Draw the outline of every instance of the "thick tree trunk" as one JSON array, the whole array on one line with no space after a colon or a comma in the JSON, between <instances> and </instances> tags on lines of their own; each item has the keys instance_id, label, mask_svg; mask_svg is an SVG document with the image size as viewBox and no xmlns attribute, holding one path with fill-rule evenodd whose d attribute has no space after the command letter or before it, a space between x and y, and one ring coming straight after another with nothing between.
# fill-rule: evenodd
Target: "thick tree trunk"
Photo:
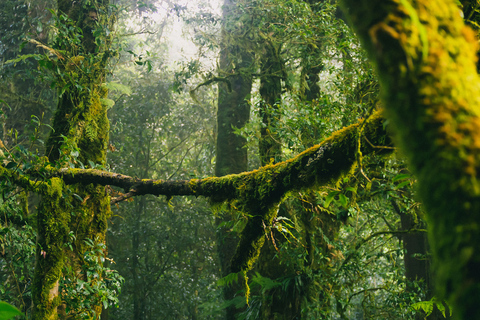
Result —
<instances>
[{"instance_id":1,"label":"thick tree trunk","mask_svg":"<svg viewBox=\"0 0 480 320\"><path fill-rule=\"evenodd\" d=\"M248 122L250 114L250 109L249 98L252 86L252 78L249 73L253 58L240 43L243 39L234 36L240 32L234 26L236 18L239 14L235 9L236 4L230 0L225 0L223 14L225 27L220 58L220 72L234 75L228 78L229 85L219 81L218 87L219 93L218 99L217 122L216 163L215 172L216 176L222 176L233 173L239 173L247 170L247 149L244 147L246 142L244 138L234 133L234 128L241 128Z\"/></svg>"},{"instance_id":2,"label":"thick tree trunk","mask_svg":"<svg viewBox=\"0 0 480 320\"><path fill-rule=\"evenodd\" d=\"M395 127L399 143L402 147L418 180L419 194L427 212L430 241L433 253L437 295L441 298L448 298L453 305L454 317L458 319L479 319L478 298L480 294L480 242L479 220L480 208L480 182L477 175L480 170L480 140L479 93L480 80L476 71L477 39L471 29L464 26L456 1L436 0L420 0L371 1L343 0L344 8L376 67L383 90L383 101L391 124Z\"/></svg>"},{"instance_id":3,"label":"thick tree trunk","mask_svg":"<svg viewBox=\"0 0 480 320\"><path fill-rule=\"evenodd\" d=\"M85 165L91 163L106 165L106 150L108 139L109 124L106 113L108 107L101 102L107 95L107 91L101 86L105 80L105 67L108 56L104 47L97 47L93 33L99 23L108 24L108 17L104 16L108 4L107 0L91 2L58 0L58 12L67 16L82 30L83 40L80 46L73 48L69 38L59 38L60 48L64 56L56 62L62 73L57 75L58 80L65 86L63 94L60 98L52 127L53 129L47 143L48 157L52 165L64 166L81 161ZM77 274L82 278L80 262L86 249L85 239L90 239L96 244L105 242L106 223L107 218L110 214L110 201L103 187L93 185L67 187L60 181L53 179L51 186L45 186L38 214L38 234L37 257L33 290L33 300L34 304L33 319L41 320L58 318L57 308L64 298L59 290L59 281L65 264L71 265L74 270L79 270ZM89 310L72 310L73 313L84 312L97 319L101 312L101 305ZM67 250L64 243L72 241L73 252ZM68 194L76 194L82 201L73 198ZM71 157L78 149L78 157ZM108 39L104 38L104 43L108 43Z\"/></svg>"}]
</instances>

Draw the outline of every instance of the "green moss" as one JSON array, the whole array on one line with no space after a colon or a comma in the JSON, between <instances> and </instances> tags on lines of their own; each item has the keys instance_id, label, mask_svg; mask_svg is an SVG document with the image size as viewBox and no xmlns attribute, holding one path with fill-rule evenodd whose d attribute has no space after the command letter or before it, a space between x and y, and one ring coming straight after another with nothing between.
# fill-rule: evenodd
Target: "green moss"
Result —
<instances>
[{"instance_id":1,"label":"green moss","mask_svg":"<svg viewBox=\"0 0 480 320\"><path fill-rule=\"evenodd\" d=\"M34 319L56 319L57 315L57 308L61 302L58 296L58 282L60 278L64 264L64 244L67 239L70 219L69 206L63 197L64 186L62 180L58 178L51 178L50 185L46 184L43 185L43 197L38 209L37 218L38 235L36 265L34 281L32 289L33 298L35 302L34 309Z\"/></svg>"},{"instance_id":2,"label":"green moss","mask_svg":"<svg viewBox=\"0 0 480 320\"><path fill-rule=\"evenodd\" d=\"M409 160L412 170L419 180L419 193L427 211L432 247L436 264L437 292L440 296L449 298L459 319L475 319L480 317L476 299L480 294L480 274L476 271L480 266L480 233L478 226L480 207L480 182L478 178L480 171L480 102L479 98L480 80L476 70L478 42L474 33L464 25L455 1L426 0L416 1L398 0L387 3L380 1L361 1L345 0L346 6L350 7L352 21L367 50L376 64L383 90L383 98L388 117L395 128L399 143Z\"/></svg>"},{"instance_id":3,"label":"green moss","mask_svg":"<svg viewBox=\"0 0 480 320\"><path fill-rule=\"evenodd\" d=\"M36 302L34 315L35 319L55 319L60 301L57 288L65 263L66 248L65 244L69 239L69 232L73 232L76 240L73 244L74 252L68 252L68 263L75 269L80 269L80 264L87 246L84 240L89 238L97 243L105 241L105 234L107 226L107 219L111 216L110 203L110 198L106 195L104 187L92 185L73 187L69 191L60 178L52 178L49 185L44 183L43 196L39 208L37 221L39 238L37 252L37 263L35 271L35 280L33 286L33 297ZM81 204L78 199L66 195L74 193L84 198Z\"/></svg>"},{"instance_id":4,"label":"green moss","mask_svg":"<svg viewBox=\"0 0 480 320\"><path fill-rule=\"evenodd\" d=\"M265 227L270 226L277 213L276 208L288 192L313 187L317 185L334 184L342 177L351 173L355 166L358 150L370 154L374 148L365 142L358 146L358 141L363 141L358 135L368 134L370 140L379 145L385 135L381 125L382 120L381 113L377 112L365 122L360 122L337 132L324 142L305 151L296 157L281 163L268 165L251 172L214 178L190 181L190 187L195 191L202 190L201 194L208 196L213 204L227 202L248 217L248 221L240 236L240 241L232 261L232 272L251 269L260 252L264 242Z\"/></svg>"},{"instance_id":5,"label":"green moss","mask_svg":"<svg viewBox=\"0 0 480 320\"><path fill-rule=\"evenodd\" d=\"M82 46L69 47L68 41L58 41L67 45L62 48L64 59L57 60L57 82L63 93L59 100L53 123L53 130L47 142L47 153L52 166L64 166L66 163L58 163L63 156L70 157L71 148L80 150L78 160L86 165L90 163L105 165L109 130L109 124L107 116L107 107L101 101L107 97L107 91L102 85L105 80L105 67L109 54L102 48L97 47L95 39L97 35L92 33L92 21L86 23L84 5L72 5L72 1L58 0L58 10L69 16L79 28L83 30ZM33 287L33 298L35 305L33 319L57 319L57 310L60 300L55 288L61 275L64 263L68 262L74 270L81 270L77 262L81 260L85 247L85 239L101 242L105 241L105 233L107 226L107 220L110 215L110 200L103 187L95 185L65 187L60 178L51 178L48 183L42 183L35 187L42 195L38 216L38 235L37 262ZM65 259L65 244L71 231L75 237L74 252L69 252L69 259ZM94 2L98 9L108 5L108 1ZM99 10L98 19L103 22L108 19L101 13L109 10ZM108 37L102 39L107 44ZM66 153L60 156L59 151Z\"/></svg>"}]
</instances>

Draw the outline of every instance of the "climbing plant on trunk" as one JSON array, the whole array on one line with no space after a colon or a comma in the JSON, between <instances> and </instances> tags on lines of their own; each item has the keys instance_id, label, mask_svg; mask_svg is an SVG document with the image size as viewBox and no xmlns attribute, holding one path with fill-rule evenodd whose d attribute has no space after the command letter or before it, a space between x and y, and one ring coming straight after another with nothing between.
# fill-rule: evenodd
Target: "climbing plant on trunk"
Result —
<instances>
[{"instance_id":1,"label":"climbing plant on trunk","mask_svg":"<svg viewBox=\"0 0 480 320\"><path fill-rule=\"evenodd\" d=\"M109 0L85 1L58 0L56 39L52 47L37 43L55 56L44 60L43 65L53 73L53 80L59 94L59 99L46 149L49 164L55 167L84 166L105 166L109 127L107 116L107 108L111 105L107 99L107 90L104 86L111 41L109 35L113 25L113 17L110 13ZM73 304L64 303L72 300L68 295L68 287L62 287L60 280L64 277L76 277L85 282L90 280L82 268L86 264L87 251L104 243L108 217L110 213L110 201L105 191L105 187L93 184L68 186L58 179L53 179L40 188L42 197L37 216L38 237L36 263L33 289L34 319L54 319L63 316L73 316L85 318L99 318L105 297L101 297L93 289L89 293L92 298ZM98 273L98 278L88 285L93 288L102 280L102 275ZM99 250L96 254L98 264L103 253Z\"/></svg>"}]
</instances>

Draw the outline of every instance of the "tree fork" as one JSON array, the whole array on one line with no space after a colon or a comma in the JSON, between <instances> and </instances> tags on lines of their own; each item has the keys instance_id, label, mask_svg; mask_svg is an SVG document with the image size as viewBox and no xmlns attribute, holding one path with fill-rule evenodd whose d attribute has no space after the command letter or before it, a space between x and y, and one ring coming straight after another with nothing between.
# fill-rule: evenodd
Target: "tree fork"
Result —
<instances>
[{"instance_id":1,"label":"tree fork","mask_svg":"<svg viewBox=\"0 0 480 320\"><path fill-rule=\"evenodd\" d=\"M180 181L169 181L146 179L140 179L118 174L94 169L51 169L50 174L63 179L66 184L89 184L118 186L122 188L132 196L150 194L154 195L179 196L191 195L208 197L212 203L231 202L241 211L251 216L245 228L242 232L240 242L233 257L232 272L250 269L253 263L258 256L260 247L264 239L263 225L271 225L272 211L288 192L334 183L342 176L351 172L355 166L358 149L358 134L362 134L364 138L360 149L363 155L375 153L388 154L392 152L392 148L379 147L390 143L384 127L384 120L380 112L376 112L365 121L361 120L357 123L336 132L320 144L308 149L292 159L273 165L268 165L253 171L219 177L213 177Z\"/></svg>"}]
</instances>

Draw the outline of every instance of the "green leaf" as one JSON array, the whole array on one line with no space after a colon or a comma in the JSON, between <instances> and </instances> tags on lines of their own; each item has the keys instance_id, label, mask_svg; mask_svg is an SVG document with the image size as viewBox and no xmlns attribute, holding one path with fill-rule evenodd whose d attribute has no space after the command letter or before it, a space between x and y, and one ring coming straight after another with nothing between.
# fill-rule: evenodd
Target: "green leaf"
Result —
<instances>
[{"instance_id":1,"label":"green leaf","mask_svg":"<svg viewBox=\"0 0 480 320\"><path fill-rule=\"evenodd\" d=\"M11 169L17 167L17 164L14 162L12 161L8 163L5 167L7 169Z\"/></svg>"},{"instance_id":2,"label":"green leaf","mask_svg":"<svg viewBox=\"0 0 480 320\"><path fill-rule=\"evenodd\" d=\"M399 184L395 187L395 190L399 189L405 186L410 184L412 182L408 180L406 181L404 181Z\"/></svg>"},{"instance_id":3,"label":"green leaf","mask_svg":"<svg viewBox=\"0 0 480 320\"><path fill-rule=\"evenodd\" d=\"M329 208L328 207L332 201L333 201L335 196L340 192L337 191L333 191L331 192L326 196L324 204L325 208Z\"/></svg>"},{"instance_id":4,"label":"green leaf","mask_svg":"<svg viewBox=\"0 0 480 320\"><path fill-rule=\"evenodd\" d=\"M348 199L344 194L340 194L339 197L340 204L344 207L347 207L348 203Z\"/></svg>"},{"instance_id":5,"label":"green leaf","mask_svg":"<svg viewBox=\"0 0 480 320\"><path fill-rule=\"evenodd\" d=\"M409 174L399 174L395 176L392 180L394 182L405 179L409 178L412 176Z\"/></svg>"},{"instance_id":6,"label":"green leaf","mask_svg":"<svg viewBox=\"0 0 480 320\"><path fill-rule=\"evenodd\" d=\"M38 54L29 54L25 55L22 55L17 58L9 60L7 60L4 64L14 63L15 64L17 63L28 59L31 58L37 59L38 58L42 59L45 56Z\"/></svg>"},{"instance_id":7,"label":"green leaf","mask_svg":"<svg viewBox=\"0 0 480 320\"><path fill-rule=\"evenodd\" d=\"M109 82L105 84L105 86L106 88L112 91L115 91L120 94L124 94L128 96L132 95L132 91L131 87L128 86L120 83L113 82Z\"/></svg>"},{"instance_id":8,"label":"green leaf","mask_svg":"<svg viewBox=\"0 0 480 320\"><path fill-rule=\"evenodd\" d=\"M22 315L22 314L18 309L11 305L5 302L0 301L0 320L8 320L18 315Z\"/></svg>"},{"instance_id":9,"label":"green leaf","mask_svg":"<svg viewBox=\"0 0 480 320\"><path fill-rule=\"evenodd\" d=\"M102 98L101 100L100 98L101 103L107 107L107 109L109 109L115 105L115 101L111 99L106 98Z\"/></svg>"},{"instance_id":10,"label":"green leaf","mask_svg":"<svg viewBox=\"0 0 480 320\"><path fill-rule=\"evenodd\" d=\"M78 195L79 194L74 193L73 196L78 200L81 202L83 202L83 198Z\"/></svg>"},{"instance_id":11,"label":"green leaf","mask_svg":"<svg viewBox=\"0 0 480 320\"><path fill-rule=\"evenodd\" d=\"M261 286L263 291L267 291L273 288L277 287L281 285L281 283L273 280L267 277L265 277L261 276L257 271L256 274L253 278L252 281L257 283Z\"/></svg>"},{"instance_id":12,"label":"green leaf","mask_svg":"<svg viewBox=\"0 0 480 320\"><path fill-rule=\"evenodd\" d=\"M226 276L218 280L217 283L220 286L230 286L232 283L237 282L238 282L239 273L231 273Z\"/></svg>"},{"instance_id":13,"label":"green leaf","mask_svg":"<svg viewBox=\"0 0 480 320\"><path fill-rule=\"evenodd\" d=\"M445 306L443 304L439 303L435 303L440 312L442 313L443 317L446 317L445 312Z\"/></svg>"},{"instance_id":14,"label":"green leaf","mask_svg":"<svg viewBox=\"0 0 480 320\"><path fill-rule=\"evenodd\" d=\"M350 191L355 194L356 194L357 191L355 187L349 187L345 188L346 191Z\"/></svg>"}]
</instances>

